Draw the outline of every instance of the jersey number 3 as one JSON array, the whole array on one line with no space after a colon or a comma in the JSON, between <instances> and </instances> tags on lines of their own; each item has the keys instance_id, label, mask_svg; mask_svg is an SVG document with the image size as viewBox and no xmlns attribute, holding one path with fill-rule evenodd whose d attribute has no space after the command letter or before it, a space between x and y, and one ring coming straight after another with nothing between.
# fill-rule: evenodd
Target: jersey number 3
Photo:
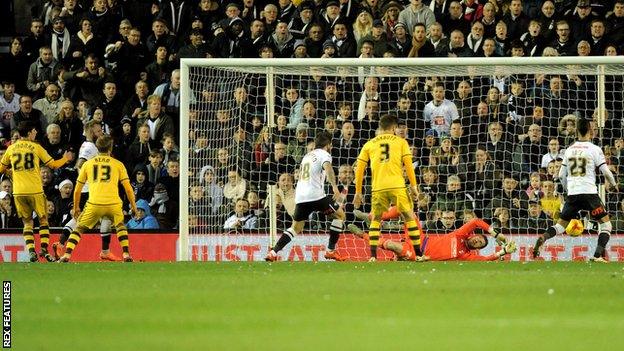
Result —
<instances>
[{"instance_id":1,"label":"jersey number 3","mask_svg":"<svg viewBox=\"0 0 624 351\"><path fill-rule=\"evenodd\" d=\"M381 162L387 162L390 158L389 151L390 151L388 143L382 143L381 145L380 143L381 153Z\"/></svg>"},{"instance_id":2,"label":"jersey number 3","mask_svg":"<svg viewBox=\"0 0 624 351\"><path fill-rule=\"evenodd\" d=\"M111 176L111 167L107 165L102 165L101 168L101 175L100 172L100 166L98 165L94 165L93 168L93 173L94 181L98 182L99 181L103 181L105 182L110 180Z\"/></svg>"},{"instance_id":3,"label":"jersey number 3","mask_svg":"<svg viewBox=\"0 0 624 351\"><path fill-rule=\"evenodd\" d=\"M13 166L12 166L15 171L28 170L33 169L34 167L34 154L32 153L28 153L20 154L18 153L13 155L14 159L13 160Z\"/></svg>"}]
</instances>

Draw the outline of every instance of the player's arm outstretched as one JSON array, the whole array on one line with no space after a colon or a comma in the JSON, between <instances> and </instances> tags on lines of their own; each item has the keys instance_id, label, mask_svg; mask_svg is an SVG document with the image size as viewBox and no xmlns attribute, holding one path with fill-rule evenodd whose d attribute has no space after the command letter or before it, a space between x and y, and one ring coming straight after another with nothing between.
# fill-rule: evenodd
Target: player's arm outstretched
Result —
<instances>
[{"instance_id":1,"label":"player's arm outstretched","mask_svg":"<svg viewBox=\"0 0 624 351\"><path fill-rule=\"evenodd\" d=\"M50 160L50 161L46 163L46 166L52 169L57 169L72 161L73 159L73 152L69 151L65 151L62 158L61 158L57 160Z\"/></svg>"}]
</instances>

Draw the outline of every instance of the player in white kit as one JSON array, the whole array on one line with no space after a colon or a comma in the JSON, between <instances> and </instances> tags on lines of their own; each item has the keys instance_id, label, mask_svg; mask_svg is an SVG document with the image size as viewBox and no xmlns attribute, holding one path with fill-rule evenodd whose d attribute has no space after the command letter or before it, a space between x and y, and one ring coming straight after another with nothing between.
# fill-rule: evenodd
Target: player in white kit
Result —
<instances>
[{"instance_id":1,"label":"player in white kit","mask_svg":"<svg viewBox=\"0 0 624 351\"><path fill-rule=\"evenodd\" d=\"M332 146L332 137L327 131L319 131L315 138L315 149L304 156L300 166L300 171L295 193L295 208L292 225L283 233L276 244L265 258L266 261L278 261L277 253L281 250L299 233L303 230L306 221L311 213L317 211L334 217L330 227L330 236L325 258L340 261L345 260L334 250L344 226L345 214L342 208L336 201L341 198L341 194L337 186L335 174L332 165L332 158L330 153ZM334 197L325 194L324 185L326 177L332 188Z\"/></svg>"},{"instance_id":2,"label":"player in white kit","mask_svg":"<svg viewBox=\"0 0 624 351\"><path fill-rule=\"evenodd\" d=\"M576 218L580 210L587 210L594 219L599 222L598 227L599 234L597 246L594 255L588 260L598 262L607 262L604 256L605 249L610 237L612 226L610 219L598 194L595 169L599 169L611 186L617 191L617 183L607 165L603 151L591 142L594 135L594 128L590 120L577 119L577 141L566 150L563 163L558 176L566 189L568 196L566 200L558 222L537 239L533 251L534 259L540 255L540 249L544 242L558 234L562 234L571 219Z\"/></svg>"},{"instance_id":3,"label":"player in white kit","mask_svg":"<svg viewBox=\"0 0 624 351\"><path fill-rule=\"evenodd\" d=\"M101 124L95 120L91 120L85 124L84 130L86 139L81 145L75 168L79 170L83 163L91 159L97 155L98 151L95 142L97 138L103 135ZM110 219L106 218L102 218L100 222L100 231L102 243L102 250L100 254L100 259L107 261L121 261L121 259L111 253L109 249L111 238L111 233L112 223ZM65 225L58 243L52 245L54 255L60 257L64 254L64 244L68 239L71 232L77 228L77 218L71 218ZM84 208L84 205L88 199L88 183L83 186L80 208Z\"/></svg>"}]
</instances>

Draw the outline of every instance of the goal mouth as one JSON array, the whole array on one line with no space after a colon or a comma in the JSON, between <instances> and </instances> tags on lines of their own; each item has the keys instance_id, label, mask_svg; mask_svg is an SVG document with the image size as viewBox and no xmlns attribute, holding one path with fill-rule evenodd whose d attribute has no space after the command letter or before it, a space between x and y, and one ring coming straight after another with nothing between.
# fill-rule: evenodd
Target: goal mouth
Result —
<instances>
[{"instance_id":1,"label":"goal mouth","mask_svg":"<svg viewBox=\"0 0 624 351\"><path fill-rule=\"evenodd\" d=\"M398 114L400 123L397 133L407 139L412 148L414 166L423 197L414 201L426 232L446 232L453 227L443 224L443 212L452 209L459 224L466 217L475 215L502 228L510 236L539 233L557 219L556 198L564 192L554 175L560 162L555 152L548 159L550 140L557 139L560 151L575 141L574 122L577 117L595 120L598 141L608 154L619 153L616 143L621 143L621 117L624 110L624 63L620 57L540 57L536 58L387 59L181 59L181 178L179 259L238 259L261 260L283 230L290 225L293 206L290 192L296 183L298 166L317 130L329 130L334 134L333 166L338 177L352 177L353 165L363 143L374 136L378 117L386 113ZM317 214L305 227L306 234L296 238L292 247L300 247L302 253L287 251L283 257L313 259L326 250L329 221ZM364 259L367 254L364 241L345 232L338 245L338 250L345 250L356 259ZM348 222L357 224L366 231L366 223L354 217L351 201L353 186L345 186ZM571 255L579 238L554 238L553 245L563 244ZM512 189L520 205L504 196L505 182L517 184ZM536 198L542 214L534 217L529 202ZM402 232L400 223L388 222L388 233ZM539 187L532 185L531 177L536 172L539 177ZM459 177L459 190L449 188L455 180ZM493 243L481 252L494 252ZM442 89L441 98L435 96L435 89ZM556 195L549 195L551 182Z\"/></svg>"}]
</instances>

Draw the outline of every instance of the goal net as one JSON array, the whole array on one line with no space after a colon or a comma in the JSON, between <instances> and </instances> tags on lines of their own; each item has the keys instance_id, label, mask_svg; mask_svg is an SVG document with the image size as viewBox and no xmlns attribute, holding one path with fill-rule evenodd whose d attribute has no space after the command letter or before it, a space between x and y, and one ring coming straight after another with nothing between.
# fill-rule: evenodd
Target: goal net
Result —
<instances>
[{"instance_id":1,"label":"goal net","mask_svg":"<svg viewBox=\"0 0 624 351\"><path fill-rule=\"evenodd\" d=\"M603 148L609 166L618 179L622 152L622 122L624 107L624 64L616 58L547 58L455 59L366 59L294 60L186 59L182 61L181 224L179 260L261 260L290 223L294 208L294 192L301 159L312 147L316 132L327 129L333 136L332 162L345 198L346 220L366 230L365 216L370 207L370 191L365 191L365 204L359 213L353 209L354 165L361 146L375 134L381 114L396 114L400 120L396 133L409 140L421 194L413 206L426 233L447 233L472 217L481 217L518 241L520 249L511 259L527 260L536 235L542 233L558 218L565 196L557 175L564 149L574 141L576 118L593 118L597 132L594 142ZM312 214L302 232L280 255L283 260L324 260L330 220L321 214ZM583 259L592 253L596 240L593 222L585 220L587 230L581 238L562 236L547 242L544 259L561 260ZM338 251L352 260L367 260L369 250L366 240L345 231L337 246ZM600 186L604 201L618 232L622 210L619 194ZM382 235L401 236L402 224L396 219L385 222ZM619 255L624 240L615 234L611 240L608 255ZM495 244L491 241L482 254L494 253Z\"/></svg>"}]
</instances>

